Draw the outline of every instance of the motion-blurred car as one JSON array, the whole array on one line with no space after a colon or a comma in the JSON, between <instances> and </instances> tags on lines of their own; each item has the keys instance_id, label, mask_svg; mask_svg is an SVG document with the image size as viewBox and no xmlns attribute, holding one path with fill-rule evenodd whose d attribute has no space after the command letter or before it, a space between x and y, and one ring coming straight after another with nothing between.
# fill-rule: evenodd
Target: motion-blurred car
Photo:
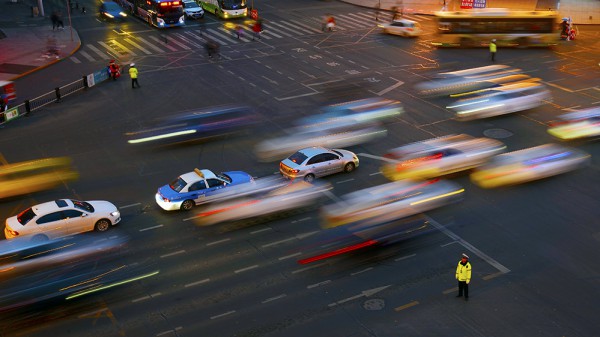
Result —
<instances>
[{"instance_id":1,"label":"motion-blurred car","mask_svg":"<svg viewBox=\"0 0 600 337\"><path fill-rule=\"evenodd\" d=\"M590 155L580 150L555 144L546 144L539 146L503 154L494 157L486 164L475 170L471 175L471 180L476 184L484 188L492 188L507 185L519 184L560 174L571 171L586 165L589 161Z\"/></svg>"},{"instance_id":2,"label":"motion-blurred car","mask_svg":"<svg viewBox=\"0 0 600 337\"><path fill-rule=\"evenodd\" d=\"M557 138L564 140L570 140L596 137L600 136L600 108L593 108L567 113L559 116L559 120L551 124L548 133Z\"/></svg>"},{"instance_id":3,"label":"motion-blurred car","mask_svg":"<svg viewBox=\"0 0 600 337\"><path fill-rule=\"evenodd\" d=\"M124 20L127 16L124 9L116 3L112 1L102 1L99 8L99 14L101 19L117 21Z\"/></svg>"},{"instance_id":4,"label":"motion-blurred car","mask_svg":"<svg viewBox=\"0 0 600 337\"><path fill-rule=\"evenodd\" d=\"M455 112L457 118L464 121L490 117L522 111L537 107L552 99L550 92L544 85L534 82L527 82L503 86L489 91L486 91L475 97L460 100L446 108Z\"/></svg>"},{"instance_id":5,"label":"motion-blurred car","mask_svg":"<svg viewBox=\"0 0 600 337\"><path fill-rule=\"evenodd\" d=\"M504 151L505 145L499 141L487 138L477 138L464 134L451 135L413 143L390 150L384 157L388 159L381 169L384 176L391 180L410 179L426 179L445 175L474 168L483 164L491 157Z\"/></svg>"},{"instance_id":6,"label":"motion-blurred car","mask_svg":"<svg viewBox=\"0 0 600 337\"><path fill-rule=\"evenodd\" d=\"M441 96L469 92L482 89L489 88L492 84L486 81L520 73L520 69L510 67L502 65L498 65L461 70L461 71L441 73L434 76L432 80L416 84L419 95L424 96Z\"/></svg>"},{"instance_id":7,"label":"motion-blurred car","mask_svg":"<svg viewBox=\"0 0 600 337\"><path fill-rule=\"evenodd\" d=\"M357 226L351 228L362 228L379 225L407 217L456 202L461 200L464 189L455 183L441 180L427 181L420 181L404 180L389 183L353 192L342 197L340 202L323 207L322 211L323 227L328 228L346 225Z\"/></svg>"},{"instance_id":8,"label":"motion-blurred car","mask_svg":"<svg viewBox=\"0 0 600 337\"><path fill-rule=\"evenodd\" d=\"M379 24L378 27L382 29L384 33L403 36L414 37L418 36L422 34L422 28L418 22L406 19L400 19L384 24Z\"/></svg>"},{"instance_id":9,"label":"motion-blurred car","mask_svg":"<svg viewBox=\"0 0 600 337\"><path fill-rule=\"evenodd\" d=\"M381 121L398 116L404 112L401 102L394 100L387 99L379 97L368 98L329 105L323 108L321 113L305 117L295 123L300 127L308 127L306 128L317 127L322 124L341 123L364 123Z\"/></svg>"},{"instance_id":10,"label":"motion-blurred car","mask_svg":"<svg viewBox=\"0 0 600 337\"><path fill-rule=\"evenodd\" d=\"M204 15L204 9L194 0L182 0L182 4L186 18L190 19L199 19L203 17Z\"/></svg>"},{"instance_id":11,"label":"motion-blurred car","mask_svg":"<svg viewBox=\"0 0 600 337\"><path fill-rule=\"evenodd\" d=\"M0 165L0 199L12 197L50 189L70 181L77 179L79 175L73 168L71 164L71 159L67 157L57 157L16 163L4 165Z\"/></svg>"},{"instance_id":12,"label":"motion-blurred car","mask_svg":"<svg viewBox=\"0 0 600 337\"><path fill-rule=\"evenodd\" d=\"M221 193L225 192L228 187L246 183L253 182L253 177L246 172L238 171L232 171L216 174L207 169L196 169L192 172L185 173L178 177L169 184L159 188L155 196L155 200L160 207L166 211L179 210L191 210L194 206L210 202L218 198Z\"/></svg>"},{"instance_id":13,"label":"motion-blurred car","mask_svg":"<svg viewBox=\"0 0 600 337\"><path fill-rule=\"evenodd\" d=\"M300 148L304 148L318 146L329 148L336 148L352 146L369 142L387 136L387 131L381 124L373 122L365 123L359 123L349 120L342 120L338 121L328 121L321 123L309 125L292 129L289 135L266 140L259 143L255 146L255 154L260 161L274 161Z\"/></svg>"},{"instance_id":14,"label":"motion-blurred car","mask_svg":"<svg viewBox=\"0 0 600 337\"><path fill-rule=\"evenodd\" d=\"M250 220L258 220L289 212L293 212L314 205L318 202L324 191L331 189L330 184L313 184L302 181L284 185L267 193L258 194L248 197L240 198L222 203L212 204L195 218L197 224L203 226L207 226L225 222L236 222Z\"/></svg>"},{"instance_id":15,"label":"motion-blurred car","mask_svg":"<svg viewBox=\"0 0 600 337\"><path fill-rule=\"evenodd\" d=\"M298 151L287 158L280 162L280 173L285 177L289 179L303 179L308 182L312 182L316 178L342 172L350 173L359 166L359 159L353 152L341 149L329 149L321 147L310 147Z\"/></svg>"},{"instance_id":16,"label":"motion-blurred car","mask_svg":"<svg viewBox=\"0 0 600 337\"><path fill-rule=\"evenodd\" d=\"M69 199L61 199L36 205L26 209L17 215L6 219L6 223L4 232L6 239L11 239L23 236L31 236L33 241L40 241L67 236L89 231L93 231L104 232L121 221L120 213L115 205L107 201L81 201Z\"/></svg>"},{"instance_id":17,"label":"motion-blurred car","mask_svg":"<svg viewBox=\"0 0 600 337\"><path fill-rule=\"evenodd\" d=\"M246 106L230 105L226 106L220 106L197 110L183 112L154 121L150 127L134 132L128 132L125 134L130 144L156 144L160 145L190 142L235 133L243 132L254 125L259 121L258 117L252 109Z\"/></svg>"},{"instance_id":18,"label":"motion-blurred car","mask_svg":"<svg viewBox=\"0 0 600 337\"><path fill-rule=\"evenodd\" d=\"M513 74L505 76L486 80L480 82L481 89L453 94L449 96L453 98L459 97L472 96L479 94L484 94L498 88L509 86L520 83L537 82L542 80L539 78L533 78L528 75L522 74Z\"/></svg>"}]
</instances>

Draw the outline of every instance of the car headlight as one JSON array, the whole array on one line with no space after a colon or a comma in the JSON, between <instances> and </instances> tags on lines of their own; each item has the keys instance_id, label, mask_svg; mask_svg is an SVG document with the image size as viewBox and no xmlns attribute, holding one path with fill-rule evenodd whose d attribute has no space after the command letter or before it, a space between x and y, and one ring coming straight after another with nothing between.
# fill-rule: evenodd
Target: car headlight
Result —
<instances>
[{"instance_id":1,"label":"car headlight","mask_svg":"<svg viewBox=\"0 0 600 337\"><path fill-rule=\"evenodd\" d=\"M182 16L179 18L179 22L181 23L184 23L185 17L186 16Z\"/></svg>"},{"instance_id":2,"label":"car headlight","mask_svg":"<svg viewBox=\"0 0 600 337\"><path fill-rule=\"evenodd\" d=\"M110 18L114 18L114 16L106 12L105 11L104 15Z\"/></svg>"},{"instance_id":3,"label":"car headlight","mask_svg":"<svg viewBox=\"0 0 600 337\"><path fill-rule=\"evenodd\" d=\"M123 12L118 13L121 15L119 16L126 17L127 17L127 14Z\"/></svg>"},{"instance_id":4,"label":"car headlight","mask_svg":"<svg viewBox=\"0 0 600 337\"><path fill-rule=\"evenodd\" d=\"M114 217L120 217L120 212L118 211L113 211L115 212L111 212L110 215Z\"/></svg>"}]
</instances>

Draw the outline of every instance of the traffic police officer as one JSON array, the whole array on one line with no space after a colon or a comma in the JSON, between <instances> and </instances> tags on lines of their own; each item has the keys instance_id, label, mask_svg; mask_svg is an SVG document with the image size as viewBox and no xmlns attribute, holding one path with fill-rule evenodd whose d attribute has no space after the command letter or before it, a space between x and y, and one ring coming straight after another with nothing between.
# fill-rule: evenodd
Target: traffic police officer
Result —
<instances>
[{"instance_id":1,"label":"traffic police officer","mask_svg":"<svg viewBox=\"0 0 600 337\"><path fill-rule=\"evenodd\" d=\"M472 271L471 265L468 260L469 256L463 253L461 259L458 263L456 270L456 278L458 282L458 287L459 291L457 297L462 297L464 289L464 296L466 301L468 301L468 284L470 283L471 275L471 269Z\"/></svg>"}]
</instances>

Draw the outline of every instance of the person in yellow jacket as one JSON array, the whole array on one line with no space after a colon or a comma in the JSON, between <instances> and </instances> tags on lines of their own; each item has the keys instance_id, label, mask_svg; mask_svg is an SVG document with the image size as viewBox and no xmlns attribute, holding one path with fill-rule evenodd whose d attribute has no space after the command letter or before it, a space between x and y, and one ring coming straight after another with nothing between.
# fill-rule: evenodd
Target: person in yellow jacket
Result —
<instances>
[{"instance_id":1,"label":"person in yellow jacket","mask_svg":"<svg viewBox=\"0 0 600 337\"><path fill-rule=\"evenodd\" d=\"M139 89L140 86L137 79L138 75L138 71L136 67L135 68L135 63L131 63L130 66L129 70L129 74L131 78L132 84L132 88L136 88L135 87L136 84Z\"/></svg>"},{"instance_id":2,"label":"person in yellow jacket","mask_svg":"<svg viewBox=\"0 0 600 337\"><path fill-rule=\"evenodd\" d=\"M458 263L456 270L456 278L458 281L458 285L459 291L457 297L462 297L464 289L464 296L466 301L468 301L468 284L470 283L472 270L470 262L468 261L469 257L463 253L461 259Z\"/></svg>"},{"instance_id":3,"label":"person in yellow jacket","mask_svg":"<svg viewBox=\"0 0 600 337\"><path fill-rule=\"evenodd\" d=\"M492 39L492 40L489 45L489 48L491 57L491 61L494 62L495 62L495 57L497 49L496 40L497 39Z\"/></svg>"}]
</instances>

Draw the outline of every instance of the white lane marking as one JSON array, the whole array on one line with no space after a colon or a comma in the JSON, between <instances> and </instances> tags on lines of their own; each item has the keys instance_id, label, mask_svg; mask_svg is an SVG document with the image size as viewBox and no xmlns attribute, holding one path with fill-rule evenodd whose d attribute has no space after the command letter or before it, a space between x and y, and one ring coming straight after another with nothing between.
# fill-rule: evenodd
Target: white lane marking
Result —
<instances>
[{"instance_id":1,"label":"white lane marking","mask_svg":"<svg viewBox=\"0 0 600 337\"><path fill-rule=\"evenodd\" d=\"M92 45L85 46L89 48L102 58L105 59L109 59L110 57L110 56L103 52L99 50L99 49Z\"/></svg>"},{"instance_id":2,"label":"white lane marking","mask_svg":"<svg viewBox=\"0 0 600 337\"><path fill-rule=\"evenodd\" d=\"M161 293L159 292L157 293L156 293L146 296L136 299L132 300L131 302L133 303L145 300L156 297L161 295Z\"/></svg>"},{"instance_id":3,"label":"white lane marking","mask_svg":"<svg viewBox=\"0 0 600 337\"><path fill-rule=\"evenodd\" d=\"M562 86L547 82L541 81L545 84L551 86L564 91L573 93L574 91L570 89L563 87Z\"/></svg>"},{"instance_id":4,"label":"white lane marking","mask_svg":"<svg viewBox=\"0 0 600 337\"><path fill-rule=\"evenodd\" d=\"M412 254L410 255L405 256L398 258L397 258L393 261L399 261L403 260L416 256L416 254Z\"/></svg>"},{"instance_id":5,"label":"white lane marking","mask_svg":"<svg viewBox=\"0 0 600 337\"><path fill-rule=\"evenodd\" d=\"M159 225L158 225L150 227L145 228L138 230L141 232L154 229L159 228L164 226L161 224Z\"/></svg>"},{"instance_id":6,"label":"white lane marking","mask_svg":"<svg viewBox=\"0 0 600 337\"><path fill-rule=\"evenodd\" d=\"M368 271L373 270L373 267L369 267L365 269L357 272L351 273L351 276L355 276L355 275L363 273Z\"/></svg>"},{"instance_id":7,"label":"white lane marking","mask_svg":"<svg viewBox=\"0 0 600 337\"><path fill-rule=\"evenodd\" d=\"M349 179L337 182L337 184L339 184L353 181L356 179L352 178L350 179Z\"/></svg>"},{"instance_id":8,"label":"white lane marking","mask_svg":"<svg viewBox=\"0 0 600 337\"><path fill-rule=\"evenodd\" d=\"M268 24L274 26L272 25L279 26L281 28L289 30L295 32L293 33L298 33L297 31L293 30L292 29L281 25L275 22L271 22ZM281 34L287 35L289 37L293 37L293 35L289 34L284 31L280 30L277 31Z\"/></svg>"},{"instance_id":9,"label":"white lane marking","mask_svg":"<svg viewBox=\"0 0 600 337\"><path fill-rule=\"evenodd\" d=\"M368 297L373 295L391 286L392 285L386 285L388 286L377 287L379 288L370 289L363 291L359 294L351 297L346 298L336 302L328 304L329 307L335 306L339 304L343 304L343 303L357 299L363 297Z\"/></svg>"},{"instance_id":10,"label":"white lane marking","mask_svg":"<svg viewBox=\"0 0 600 337\"><path fill-rule=\"evenodd\" d=\"M280 98L276 97L275 99L279 101L282 101L292 99L309 96L317 94L319 94L319 92L317 91L314 92L305 94L295 95L297 96L291 96Z\"/></svg>"},{"instance_id":11,"label":"white lane marking","mask_svg":"<svg viewBox=\"0 0 600 337\"><path fill-rule=\"evenodd\" d=\"M300 269L295 270L290 273L294 274L306 271L312 269L320 267L327 264L327 262L323 262L318 264L310 266Z\"/></svg>"},{"instance_id":12,"label":"white lane marking","mask_svg":"<svg viewBox=\"0 0 600 337\"><path fill-rule=\"evenodd\" d=\"M392 85L389 87L377 93L375 93L379 96L380 96L404 84L404 82L402 81L398 81L396 84Z\"/></svg>"},{"instance_id":13,"label":"white lane marking","mask_svg":"<svg viewBox=\"0 0 600 337\"><path fill-rule=\"evenodd\" d=\"M369 174L369 176L373 176L383 174L380 172L377 172Z\"/></svg>"},{"instance_id":14,"label":"white lane marking","mask_svg":"<svg viewBox=\"0 0 600 337\"><path fill-rule=\"evenodd\" d=\"M311 289L319 286L327 284L331 282L331 280L325 280L327 281L323 281L315 284L309 285L308 284L307 289Z\"/></svg>"},{"instance_id":15,"label":"white lane marking","mask_svg":"<svg viewBox=\"0 0 600 337\"><path fill-rule=\"evenodd\" d=\"M141 203L134 203L136 204L132 204L119 207L119 209L130 208L128 207L133 207L141 205Z\"/></svg>"},{"instance_id":16,"label":"white lane marking","mask_svg":"<svg viewBox=\"0 0 600 337\"><path fill-rule=\"evenodd\" d=\"M244 36L240 37L239 41L238 39L233 37L232 32L222 27L218 27L217 29L211 29L211 33L212 32L220 37L230 41L230 43L238 43L241 41L246 42L250 42L250 40Z\"/></svg>"},{"instance_id":17,"label":"white lane marking","mask_svg":"<svg viewBox=\"0 0 600 337\"><path fill-rule=\"evenodd\" d=\"M310 30L303 28L304 25L296 24L297 25L288 22L282 21L278 23L281 26L290 26L297 34L301 34L306 33L311 34L315 32L320 32L320 31L310 28Z\"/></svg>"},{"instance_id":18,"label":"white lane marking","mask_svg":"<svg viewBox=\"0 0 600 337\"><path fill-rule=\"evenodd\" d=\"M191 48L184 44L172 38L167 37L167 43L171 43L176 45L186 50L191 50Z\"/></svg>"},{"instance_id":19,"label":"white lane marking","mask_svg":"<svg viewBox=\"0 0 600 337\"><path fill-rule=\"evenodd\" d=\"M277 260L281 260L279 261L286 259L292 258L293 257L298 256L302 254L303 253L300 252L296 253L289 255L277 258L279 259Z\"/></svg>"},{"instance_id":20,"label":"white lane marking","mask_svg":"<svg viewBox=\"0 0 600 337\"><path fill-rule=\"evenodd\" d=\"M241 269L235 270L234 273L239 273L243 272L253 269L260 267L258 265L254 265L252 266L246 267Z\"/></svg>"},{"instance_id":21,"label":"white lane marking","mask_svg":"<svg viewBox=\"0 0 600 337\"><path fill-rule=\"evenodd\" d=\"M180 325L178 328L177 326L174 330L170 330L166 331L156 334L157 337L160 336L173 333L177 334L177 331L183 329Z\"/></svg>"},{"instance_id":22,"label":"white lane marking","mask_svg":"<svg viewBox=\"0 0 600 337\"><path fill-rule=\"evenodd\" d=\"M214 319L226 316L232 314L236 312L237 311L233 310L219 315L211 316L210 318L211 320Z\"/></svg>"},{"instance_id":23,"label":"white lane marking","mask_svg":"<svg viewBox=\"0 0 600 337\"><path fill-rule=\"evenodd\" d=\"M161 257L159 258L163 258L172 256L180 254L185 253L185 250L181 250L174 252L159 256Z\"/></svg>"},{"instance_id":24,"label":"white lane marking","mask_svg":"<svg viewBox=\"0 0 600 337\"><path fill-rule=\"evenodd\" d=\"M125 41L137 48L143 52L148 55L152 54L153 53L149 51L140 45L130 39L126 38L123 40Z\"/></svg>"},{"instance_id":25,"label":"white lane marking","mask_svg":"<svg viewBox=\"0 0 600 337\"><path fill-rule=\"evenodd\" d=\"M294 223L306 221L311 219L313 217L306 217L298 220L294 220L290 223Z\"/></svg>"},{"instance_id":26,"label":"white lane marking","mask_svg":"<svg viewBox=\"0 0 600 337\"><path fill-rule=\"evenodd\" d=\"M202 45L199 44L195 41L182 34L178 33L173 34L178 37L178 38L182 40L186 43L191 45L197 48L202 48Z\"/></svg>"},{"instance_id":27,"label":"white lane marking","mask_svg":"<svg viewBox=\"0 0 600 337\"><path fill-rule=\"evenodd\" d=\"M210 281L210 279L206 278L208 279L204 279L199 281L194 282L184 285L185 288L190 287L201 284L205 283Z\"/></svg>"},{"instance_id":28,"label":"white lane marking","mask_svg":"<svg viewBox=\"0 0 600 337\"><path fill-rule=\"evenodd\" d=\"M72 61L75 63L82 63L79 59L74 56L69 57L71 60Z\"/></svg>"},{"instance_id":29,"label":"white lane marking","mask_svg":"<svg viewBox=\"0 0 600 337\"><path fill-rule=\"evenodd\" d=\"M283 298L287 296L286 294L283 294L273 297L267 299L261 302L262 304L266 303L279 299Z\"/></svg>"},{"instance_id":30,"label":"white lane marking","mask_svg":"<svg viewBox=\"0 0 600 337\"><path fill-rule=\"evenodd\" d=\"M462 245L464 247L486 262L494 267L503 273L507 273L511 271L510 270L498 262L469 243L464 240L460 237L443 226L433 219L426 215L425 217L432 225L445 234Z\"/></svg>"},{"instance_id":31,"label":"white lane marking","mask_svg":"<svg viewBox=\"0 0 600 337\"><path fill-rule=\"evenodd\" d=\"M156 45L148 41L141 37L136 37L137 39L138 40L145 44L148 47L154 50L159 53L163 53L166 51L162 49L157 47Z\"/></svg>"},{"instance_id":32,"label":"white lane marking","mask_svg":"<svg viewBox=\"0 0 600 337\"><path fill-rule=\"evenodd\" d=\"M230 240L230 238L225 238L227 239L224 239L216 241L211 242L206 244L206 246L209 246L221 243L226 242Z\"/></svg>"},{"instance_id":33,"label":"white lane marking","mask_svg":"<svg viewBox=\"0 0 600 337\"><path fill-rule=\"evenodd\" d=\"M89 61L95 61L95 59L90 55L86 52L82 50L78 53L83 56Z\"/></svg>"},{"instance_id":34,"label":"white lane marking","mask_svg":"<svg viewBox=\"0 0 600 337\"><path fill-rule=\"evenodd\" d=\"M154 40L160 45L174 52L176 52L179 50L173 47L168 44L168 39L162 40L155 36L150 36L149 38Z\"/></svg>"},{"instance_id":35,"label":"white lane marking","mask_svg":"<svg viewBox=\"0 0 600 337\"><path fill-rule=\"evenodd\" d=\"M272 228L268 227L266 228L265 228L257 230L250 232L250 234L256 234L266 231L272 230Z\"/></svg>"},{"instance_id":36,"label":"white lane marking","mask_svg":"<svg viewBox=\"0 0 600 337\"><path fill-rule=\"evenodd\" d=\"M442 245L439 246L441 247L446 247L446 246L458 243L457 241L453 241Z\"/></svg>"},{"instance_id":37,"label":"white lane marking","mask_svg":"<svg viewBox=\"0 0 600 337\"><path fill-rule=\"evenodd\" d=\"M375 159L392 163L398 163L398 161L391 159L379 156L372 155L365 153L358 153L357 155L369 158Z\"/></svg>"},{"instance_id":38,"label":"white lane marking","mask_svg":"<svg viewBox=\"0 0 600 337\"><path fill-rule=\"evenodd\" d=\"M127 48L122 44L113 39L108 41L110 42L110 43L116 46L127 53L128 54L133 56L137 56L137 54L131 50ZM114 47L113 47L114 51L115 50Z\"/></svg>"},{"instance_id":39,"label":"white lane marking","mask_svg":"<svg viewBox=\"0 0 600 337\"><path fill-rule=\"evenodd\" d=\"M261 246L263 247L261 248L265 248L269 247L283 243L294 240L296 240L296 238L294 237L290 237L292 238L289 238L281 240L274 242L269 243Z\"/></svg>"},{"instance_id":40,"label":"white lane marking","mask_svg":"<svg viewBox=\"0 0 600 337\"><path fill-rule=\"evenodd\" d=\"M98 314L105 311L110 310L107 308L104 308L100 309L93 311L82 314L79 315L78 318L83 318L91 316L97 316L97 314Z\"/></svg>"}]
</instances>

